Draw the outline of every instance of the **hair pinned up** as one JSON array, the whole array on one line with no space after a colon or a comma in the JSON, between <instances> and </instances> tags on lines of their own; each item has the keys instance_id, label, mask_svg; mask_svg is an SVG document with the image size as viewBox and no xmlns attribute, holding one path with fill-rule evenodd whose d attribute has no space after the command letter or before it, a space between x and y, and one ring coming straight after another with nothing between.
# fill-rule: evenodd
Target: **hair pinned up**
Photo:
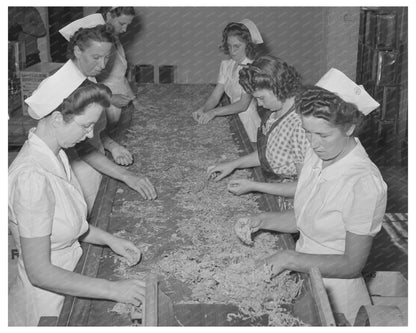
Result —
<instances>
[{"instance_id":1,"label":"hair pinned up","mask_svg":"<svg viewBox=\"0 0 416 333\"><path fill-rule=\"evenodd\" d=\"M231 22L225 27L222 33L222 43L220 49L227 55L231 54L228 47L228 38L232 36L236 37L242 42L246 43L246 55L249 59L253 60L257 56L260 51L260 49L257 44L253 43L250 32L246 26L241 23Z\"/></svg>"},{"instance_id":2,"label":"hair pinned up","mask_svg":"<svg viewBox=\"0 0 416 333\"><path fill-rule=\"evenodd\" d=\"M354 104L346 102L335 94L323 88L312 86L305 86L302 92L295 98L296 112L302 116L312 116L323 119L337 126L344 127L348 127L355 124L355 129L354 134L356 134L364 118L364 116L357 108Z\"/></svg>"},{"instance_id":3,"label":"hair pinned up","mask_svg":"<svg viewBox=\"0 0 416 333\"><path fill-rule=\"evenodd\" d=\"M258 58L251 64L242 68L239 73L239 83L248 94L252 94L255 90L266 89L273 91L276 97L283 101L296 95L302 85L302 79L300 75L293 66L288 65L287 63L280 59L271 55L267 55Z\"/></svg>"},{"instance_id":4,"label":"hair pinned up","mask_svg":"<svg viewBox=\"0 0 416 333\"><path fill-rule=\"evenodd\" d=\"M111 104L111 98L112 94L110 89L103 84L97 84L90 81L87 78L77 89L66 98L63 101L56 109L56 111L60 111L63 115L63 119L67 122L71 120L75 115L82 114L85 110L86 107L94 103L101 105L104 108L108 108Z\"/></svg>"},{"instance_id":5,"label":"hair pinned up","mask_svg":"<svg viewBox=\"0 0 416 333\"><path fill-rule=\"evenodd\" d=\"M67 57L72 60L75 59L74 49L76 45L78 46L82 52L90 46L92 41L101 42L108 42L113 44L115 42L114 29L112 25L108 24L104 24L89 28L81 28L76 31L69 41L67 52Z\"/></svg>"},{"instance_id":6,"label":"hair pinned up","mask_svg":"<svg viewBox=\"0 0 416 333\"><path fill-rule=\"evenodd\" d=\"M103 15L103 16L105 20L105 15L108 13L110 13L112 17L118 17L122 15L131 16L135 16L136 14L134 7L100 7L97 11L97 13L99 13Z\"/></svg>"}]
</instances>

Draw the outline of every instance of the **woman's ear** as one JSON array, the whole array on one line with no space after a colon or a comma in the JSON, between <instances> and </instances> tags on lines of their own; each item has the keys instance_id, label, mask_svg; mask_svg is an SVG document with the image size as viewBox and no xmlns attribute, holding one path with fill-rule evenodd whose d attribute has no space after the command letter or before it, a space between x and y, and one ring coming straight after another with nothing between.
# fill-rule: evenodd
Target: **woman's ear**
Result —
<instances>
[{"instance_id":1,"label":"woman's ear","mask_svg":"<svg viewBox=\"0 0 416 333\"><path fill-rule=\"evenodd\" d=\"M80 57L82 52L78 45L75 45L74 48L74 54L76 58L79 58Z\"/></svg>"},{"instance_id":2,"label":"woman's ear","mask_svg":"<svg viewBox=\"0 0 416 333\"><path fill-rule=\"evenodd\" d=\"M352 125L347 129L346 134L348 136L352 136L352 134L353 134L356 127L356 125L354 124Z\"/></svg>"},{"instance_id":3,"label":"woman's ear","mask_svg":"<svg viewBox=\"0 0 416 333\"><path fill-rule=\"evenodd\" d=\"M51 122L54 127L60 127L64 121L62 113L58 111L54 111L51 115Z\"/></svg>"}]
</instances>

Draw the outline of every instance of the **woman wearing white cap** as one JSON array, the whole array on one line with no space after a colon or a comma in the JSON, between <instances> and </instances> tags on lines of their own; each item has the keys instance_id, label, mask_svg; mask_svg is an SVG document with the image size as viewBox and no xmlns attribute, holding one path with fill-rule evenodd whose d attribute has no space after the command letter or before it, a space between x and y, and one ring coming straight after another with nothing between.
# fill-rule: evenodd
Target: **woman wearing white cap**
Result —
<instances>
[{"instance_id":1,"label":"woman wearing white cap","mask_svg":"<svg viewBox=\"0 0 416 333\"><path fill-rule=\"evenodd\" d=\"M355 134L364 116L379 106L362 87L358 86L341 72L332 68L316 85L309 87L297 97L296 106L310 144L297 185L294 201L294 210L279 213L275 212L262 214L251 218L251 232L261 229L290 233L301 233L296 245L296 251L288 250L278 252L261 262L272 265L275 272L279 273L284 270L307 272L313 267L318 267L322 274L333 312L344 314L349 323L353 325L360 305L370 305L370 299L361 273L369 254L374 236L380 231L386 204L387 187L377 167L372 163Z\"/></svg>"},{"instance_id":2,"label":"woman wearing white cap","mask_svg":"<svg viewBox=\"0 0 416 333\"><path fill-rule=\"evenodd\" d=\"M123 46L122 45L119 39L119 35L126 32L127 29L136 15L134 7L101 7L97 12L102 14L106 23L112 25L114 29L115 41L115 49L110 58L104 70L98 75L97 80L110 88L113 94L112 103L111 107L107 111L107 118L110 124L116 124L120 118L122 108L128 105L132 101L135 106L137 101L135 96L125 75L128 65Z\"/></svg>"},{"instance_id":3,"label":"woman wearing white cap","mask_svg":"<svg viewBox=\"0 0 416 333\"><path fill-rule=\"evenodd\" d=\"M262 170L268 177L269 183L256 182L246 179L237 179L231 180L228 186L229 191L238 195L253 191L288 197L283 200L282 208L292 206L292 200L298 174L304 159L308 144L299 116L295 111L294 101L296 96L302 88L302 80L300 75L294 67L289 65L281 59L268 55L259 57L250 65L240 70L240 83L243 88L256 99L258 104L271 112L264 125L259 128L257 140L257 151L234 160L225 162L208 168L209 174L216 174L215 181L221 180L236 169L256 167L260 166Z\"/></svg>"},{"instance_id":4,"label":"woman wearing white cap","mask_svg":"<svg viewBox=\"0 0 416 333\"><path fill-rule=\"evenodd\" d=\"M111 152L115 161L125 165L132 163L132 156L125 148L118 144L106 135L105 129L106 125L106 115L103 114L94 131L94 137L82 143L70 152L71 165L81 184L88 207L89 213L92 208L98 191L102 176L104 174L121 181L140 193L146 199L156 199L156 191L146 176L136 175L113 162L105 156L104 149ZM111 25L105 25L101 14L93 14L74 22L60 30L62 35L69 40L68 51L69 60L65 65L69 67L75 72L95 82L95 77L102 72L108 62L114 41L113 29Z\"/></svg>"},{"instance_id":5,"label":"woman wearing white cap","mask_svg":"<svg viewBox=\"0 0 416 333\"><path fill-rule=\"evenodd\" d=\"M262 38L255 24L247 18L238 23L233 22L228 24L223 31L222 35L223 39L221 48L225 54L230 56L230 60L222 60L217 85L203 106L193 113L193 118L201 124L205 124L218 116L224 116L234 114L238 114L241 121L251 142L256 142L257 136L257 130L260 124L260 118L257 112L256 104L252 96L244 92L239 83L239 71L243 66L252 62L257 55L258 51L258 45L263 43ZM224 106L217 106L224 92L225 92L230 99L231 104Z\"/></svg>"},{"instance_id":6,"label":"woman wearing white cap","mask_svg":"<svg viewBox=\"0 0 416 333\"><path fill-rule=\"evenodd\" d=\"M9 226L19 252L17 277L9 289L9 326L37 326L41 316L59 316L66 295L114 300L138 305L144 294L144 282L137 280L110 281L85 276L72 272L83 252L77 239L82 236L85 242L108 246L116 253L124 257L133 265L140 260L141 252L132 242L119 238L88 224L87 219L87 206L78 181L71 168L64 150L93 135L93 128L104 109L110 105L111 91L104 85L91 82L63 67L53 75L42 82L38 89L26 101L30 107L29 112L32 117L39 120L37 127L31 130L27 140L9 168L8 191Z\"/></svg>"}]
</instances>

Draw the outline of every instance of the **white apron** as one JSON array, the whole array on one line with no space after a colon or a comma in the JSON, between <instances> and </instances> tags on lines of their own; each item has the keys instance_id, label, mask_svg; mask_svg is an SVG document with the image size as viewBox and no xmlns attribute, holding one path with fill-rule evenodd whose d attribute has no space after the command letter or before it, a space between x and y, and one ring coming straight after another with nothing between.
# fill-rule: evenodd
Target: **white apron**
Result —
<instances>
[{"instance_id":1,"label":"white apron","mask_svg":"<svg viewBox=\"0 0 416 333\"><path fill-rule=\"evenodd\" d=\"M14 185L22 170L27 171L34 170L47 178L52 190L55 200L53 221L51 237L51 263L66 270L73 271L83 253L77 238L88 230L88 224L86 220L87 208L78 181L72 174L66 154L61 150L59 154L65 170L61 166L56 157L42 141L30 132L29 139L22 148L9 170L9 227L15 240L17 249L21 253L19 222L16 217L14 208L15 202L11 199L20 200L14 197L15 189ZM9 326L37 326L41 316L59 316L64 300L64 296L35 287L29 282L21 254L18 260L18 274L9 291ZM26 221L31 221L30 211L24 213Z\"/></svg>"},{"instance_id":2,"label":"white apron","mask_svg":"<svg viewBox=\"0 0 416 333\"><path fill-rule=\"evenodd\" d=\"M75 149L71 148L68 151L71 167L81 185L82 190L88 209L88 214L90 214L92 210L102 179L102 174L80 158ZM93 138L89 138L87 139L89 143L102 153L105 154L105 150L100 137L100 133L106 128L106 115L103 111L100 117L94 127L94 134Z\"/></svg>"},{"instance_id":3,"label":"white apron","mask_svg":"<svg viewBox=\"0 0 416 333\"><path fill-rule=\"evenodd\" d=\"M240 100L241 96L244 91L239 82L239 70L243 67L237 66L235 61L231 60L230 65L227 69L228 73L224 73L227 78L224 84L225 93L227 94L230 99L230 103L234 103ZM246 111L238 113L238 115L242 123L251 142L257 142L257 130L260 124L260 118L257 112L257 107L254 97L250 103ZM246 64L250 61L246 58L241 64Z\"/></svg>"},{"instance_id":4,"label":"white apron","mask_svg":"<svg viewBox=\"0 0 416 333\"><path fill-rule=\"evenodd\" d=\"M135 96L132 91L130 87L129 83L125 75L128 65L123 47L118 40L115 45L115 51L113 56L107 65L106 64L105 72L102 77L100 75L99 81L104 84L111 89L113 94L118 94L125 95L133 99ZM113 105L111 105L107 110L108 118L110 122L116 122L120 119L121 109Z\"/></svg>"},{"instance_id":5,"label":"white apron","mask_svg":"<svg viewBox=\"0 0 416 333\"><path fill-rule=\"evenodd\" d=\"M325 168L322 168L322 162L310 147L306 154L305 162L300 175L294 201L296 221L300 236L296 244L296 251L311 254L333 254L340 255L344 254L346 234L347 230L353 230L357 234L373 236L381 229L381 219L385 209L386 187L378 171L369 159L358 139L356 139L357 144L353 150L340 160ZM343 313L351 325L353 325L360 306L372 304L364 279L361 277L349 279L333 278L323 278L333 311ZM354 207L355 211L343 211L351 197L357 198L360 195L360 199ZM360 179L372 179L372 182L364 183ZM355 188L360 189L361 193L354 193ZM360 222L359 220L365 213L365 217ZM375 184L371 188L369 184Z\"/></svg>"}]
</instances>

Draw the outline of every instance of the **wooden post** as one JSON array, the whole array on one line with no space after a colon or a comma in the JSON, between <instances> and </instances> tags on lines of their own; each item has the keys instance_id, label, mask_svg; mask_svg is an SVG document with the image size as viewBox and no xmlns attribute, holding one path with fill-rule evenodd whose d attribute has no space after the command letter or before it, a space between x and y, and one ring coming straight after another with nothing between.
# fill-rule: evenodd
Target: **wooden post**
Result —
<instances>
[{"instance_id":1,"label":"wooden post","mask_svg":"<svg viewBox=\"0 0 416 333\"><path fill-rule=\"evenodd\" d=\"M144 314L143 317L144 319L143 326L157 326L158 322L158 283L156 274L149 273L146 279L146 283L145 300L143 310Z\"/></svg>"},{"instance_id":2,"label":"wooden post","mask_svg":"<svg viewBox=\"0 0 416 333\"><path fill-rule=\"evenodd\" d=\"M315 303L316 303L321 323L321 326L336 326L335 320L331 309L328 297L323 282L321 274L318 268L314 267L309 270L310 281L314 298Z\"/></svg>"}]
</instances>

